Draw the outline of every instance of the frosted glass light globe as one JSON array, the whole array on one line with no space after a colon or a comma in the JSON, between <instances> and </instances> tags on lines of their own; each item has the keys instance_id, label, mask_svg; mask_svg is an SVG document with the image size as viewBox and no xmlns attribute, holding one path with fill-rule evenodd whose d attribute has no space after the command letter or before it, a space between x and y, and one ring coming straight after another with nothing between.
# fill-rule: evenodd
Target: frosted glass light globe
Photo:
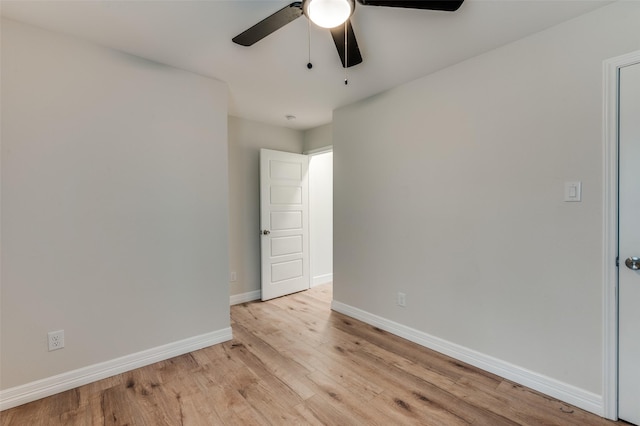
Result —
<instances>
[{"instance_id":1,"label":"frosted glass light globe","mask_svg":"<svg viewBox=\"0 0 640 426\"><path fill-rule=\"evenodd\" d=\"M353 11L351 2L347 0L308 0L305 5L306 13L309 19L315 24L324 28L334 28L344 23L351 15Z\"/></svg>"}]
</instances>

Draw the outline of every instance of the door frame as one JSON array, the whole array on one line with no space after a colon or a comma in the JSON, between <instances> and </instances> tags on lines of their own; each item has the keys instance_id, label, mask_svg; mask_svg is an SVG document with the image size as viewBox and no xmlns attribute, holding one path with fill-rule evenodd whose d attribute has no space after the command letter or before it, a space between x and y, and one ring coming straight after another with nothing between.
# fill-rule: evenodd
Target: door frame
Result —
<instances>
[{"instance_id":1,"label":"door frame","mask_svg":"<svg viewBox=\"0 0 640 426\"><path fill-rule=\"evenodd\" d=\"M333 153L333 145L329 145L303 152L303 155L309 156L309 166L311 169L311 157L318 155L329 153ZM310 260L309 264L310 272L313 271L313 249L311 249L313 238L310 226L309 233L309 247L310 245L309 254ZM310 203L309 208L309 223L311 227L311 217L314 213L311 208L311 179L309 179L309 199ZM310 280L310 288L314 287L313 281L314 277L311 273Z\"/></svg>"},{"instance_id":2,"label":"door frame","mask_svg":"<svg viewBox=\"0 0 640 426\"><path fill-rule=\"evenodd\" d=\"M619 152L618 148L619 128L618 124L619 104L619 84L620 68L640 63L640 50L606 60L603 64L603 173L603 282L603 414L607 419L618 420L618 261L619 246L618 237L618 173L619 165L618 160Z\"/></svg>"}]
</instances>

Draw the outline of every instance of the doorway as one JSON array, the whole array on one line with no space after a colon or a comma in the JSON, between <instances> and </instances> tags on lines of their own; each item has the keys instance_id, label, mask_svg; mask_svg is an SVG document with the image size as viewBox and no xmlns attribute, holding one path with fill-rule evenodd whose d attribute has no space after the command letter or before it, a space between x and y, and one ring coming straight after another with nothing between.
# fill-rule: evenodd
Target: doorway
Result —
<instances>
[{"instance_id":1,"label":"doorway","mask_svg":"<svg viewBox=\"0 0 640 426\"><path fill-rule=\"evenodd\" d=\"M265 149L260 150L261 294L263 301L308 289L313 286L332 283L333 277L333 155L331 147L306 154L301 154Z\"/></svg>"},{"instance_id":2,"label":"doorway","mask_svg":"<svg viewBox=\"0 0 640 426\"><path fill-rule=\"evenodd\" d=\"M309 153L309 195L310 205L309 209L310 217L310 253L311 287L333 282L333 150L329 148Z\"/></svg>"},{"instance_id":3,"label":"doorway","mask_svg":"<svg viewBox=\"0 0 640 426\"><path fill-rule=\"evenodd\" d=\"M605 207L604 212L604 338L604 376L603 403L604 415L611 419L623 418L628 421L640 423L640 412L634 403L640 399L640 389L635 385L628 386L630 382L638 382L640 375L637 365L631 365L623 360L630 358L637 358L640 348L628 344L640 331L636 320L629 317L628 303L620 303L623 297L627 299L639 296L628 292L628 280L640 280L640 272L634 271L626 263L626 258L636 256L628 254L629 240L636 251L640 238L631 231L625 220L631 209L637 208L640 201L629 203L630 199L640 198L635 184L633 191L629 191L629 155L639 155L640 149L630 148L629 140L636 145L640 139L640 135L624 136L629 130L628 124L637 121L624 119L630 108L639 108L640 96L626 92L631 88L632 93L637 93L640 86L640 51L632 53L605 61L604 68L605 105L604 130L605 153L604 170ZM629 76L637 74L637 82L629 85L632 80ZM624 73L626 78L623 87L621 77ZM630 321L636 323L630 331ZM633 178L634 185L638 178L636 174ZM622 291L627 291L627 295L622 296ZM631 160L635 165L639 160ZM630 374L631 381L627 380Z\"/></svg>"}]
</instances>

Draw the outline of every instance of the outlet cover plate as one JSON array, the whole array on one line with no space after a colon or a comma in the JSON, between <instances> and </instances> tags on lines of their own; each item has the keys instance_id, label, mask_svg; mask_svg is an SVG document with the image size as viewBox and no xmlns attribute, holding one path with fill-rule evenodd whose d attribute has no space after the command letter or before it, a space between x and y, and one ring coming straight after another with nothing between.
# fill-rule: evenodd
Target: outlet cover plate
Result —
<instances>
[{"instance_id":1,"label":"outlet cover plate","mask_svg":"<svg viewBox=\"0 0 640 426\"><path fill-rule=\"evenodd\" d=\"M398 292L397 297L397 305L401 307L406 307L406 294L402 292Z\"/></svg>"},{"instance_id":2,"label":"outlet cover plate","mask_svg":"<svg viewBox=\"0 0 640 426\"><path fill-rule=\"evenodd\" d=\"M57 330L59 331L48 332L48 351L52 351L64 348L64 330Z\"/></svg>"}]
</instances>

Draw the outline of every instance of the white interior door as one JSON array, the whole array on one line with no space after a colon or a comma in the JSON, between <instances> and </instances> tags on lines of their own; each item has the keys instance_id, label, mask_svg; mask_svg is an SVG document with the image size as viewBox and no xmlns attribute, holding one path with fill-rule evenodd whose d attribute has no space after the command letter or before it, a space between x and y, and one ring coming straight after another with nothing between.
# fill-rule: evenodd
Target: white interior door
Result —
<instances>
[{"instance_id":1,"label":"white interior door","mask_svg":"<svg viewBox=\"0 0 640 426\"><path fill-rule=\"evenodd\" d=\"M619 117L619 175L619 256L620 260L619 271L619 376L618 415L622 419L635 424L640 424L640 64L620 68Z\"/></svg>"},{"instance_id":2,"label":"white interior door","mask_svg":"<svg viewBox=\"0 0 640 426\"><path fill-rule=\"evenodd\" d=\"M261 291L263 301L310 288L309 247L309 220L308 157L305 155L262 149L260 162L261 190L261 271Z\"/></svg>"}]
</instances>

